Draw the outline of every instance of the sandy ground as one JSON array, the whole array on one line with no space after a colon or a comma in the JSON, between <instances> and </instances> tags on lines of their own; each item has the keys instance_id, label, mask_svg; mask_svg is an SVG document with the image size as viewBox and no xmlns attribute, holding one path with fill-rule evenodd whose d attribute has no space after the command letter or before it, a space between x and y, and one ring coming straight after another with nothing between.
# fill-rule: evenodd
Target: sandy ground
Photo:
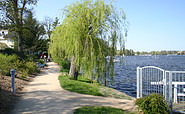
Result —
<instances>
[{"instance_id":1,"label":"sandy ground","mask_svg":"<svg viewBox=\"0 0 185 114\"><path fill-rule=\"evenodd\" d=\"M59 83L58 77L60 74L60 69L58 65L56 63L50 62L51 63L46 63L48 64L48 68L46 68L35 78L34 79L26 89L25 93L12 111L11 113L14 114L32 114L32 113L36 114L40 113L49 114L73 114L74 110L82 106L108 106L117 108L121 108L124 110L133 110L135 106L133 105L133 101L131 100L127 100L111 98L86 95L75 93L67 91L62 88L61 87Z\"/></svg>"}]
</instances>

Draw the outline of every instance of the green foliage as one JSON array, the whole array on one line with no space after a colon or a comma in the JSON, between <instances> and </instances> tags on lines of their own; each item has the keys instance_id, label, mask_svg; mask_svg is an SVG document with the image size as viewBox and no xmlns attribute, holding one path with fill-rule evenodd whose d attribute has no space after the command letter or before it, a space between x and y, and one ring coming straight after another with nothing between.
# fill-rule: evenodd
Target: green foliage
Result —
<instances>
[{"instance_id":1,"label":"green foliage","mask_svg":"<svg viewBox=\"0 0 185 114\"><path fill-rule=\"evenodd\" d=\"M135 54L135 52L134 51L130 49L131 50L125 49L124 51L124 55L127 56L134 56Z\"/></svg>"},{"instance_id":2,"label":"green foliage","mask_svg":"<svg viewBox=\"0 0 185 114\"><path fill-rule=\"evenodd\" d=\"M45 39L43 39L44 33L45 35L45 30L43 25L38 22L33 16L33 13L30 11L29 11L24 20L23 38L22 43L23 51L31 53L29 52L35 52L39 51L44 52L42 51L47 51L48 46L46 45L48 45L48 41Z\"/></svg>"},{"instance_id":3,"label":"green foliage","mask_svg":"<svg viewBox=\"0 0 185 114\"><path fill-rule=\"evenodd\" d=\"M35 73L37 72L37 65L33 62L26 62L25 64L25 68L28 72L28 74Z\"/></svg>"},{"instance_id":4,"label":"green foliage","mask_svg":"<svg viewBox=\"0 0 185 114\"><path fill-rule=\"evenodd\" d=\"M3 75L10 76L10 71L11 69L15 69L16 71L16 75L21 78L25 78L25 77L29 76L29 74L37 73L38 72L37 69L36 63L35 63L31 61L27 61L21 60L18 56L14 55L8 55L10 56L6 55L0 54L0 74Z\"/></svg>"},{"instance_id":5,"label":"green foliage","mask_svg":"<svg viewBox=\"0 0 185 114\"><path fill-rule=\"evenodd\" d=\"M108 97L112 97L120 99L122 99L133 100L131 98L122 94L120 94L115 91L114 92L112 88L104 87L104 86L99 89L99 90L104 96Z\"/></svg>"},{"instance_id":6,"label":"green foliage","mask_svg":"<svg viewBox=\"0 0 185 114\"><path fill-rule=\"evenodd\" d=\"M5 48L5 51L8 52L14 52L15 50L11 48Z\"/></svg>"},{"instance_id":7,"label":"green foliage","mask_svg":"<svg viewBox=\"0 0 185 114\"><path fill-rule=\"evenodd\" d=\"M93 83L92 79L90 79L84 76L80 75L78 77L78 81L83 82L89 83Z\"/></svg>"},{"instance_id":8,"label":"green foliage","mask_svg":"<svg viewBox=\"0 0 185 114\"><path fill-rule=\"evenodd\" d=\"M65 69L69 70L70 69L70 65L68 61L67 60L63 60L59 58L54 57L52 58L54 62L55 60L56 64L57 62L59 66L60 65L62 68L60 69Z\"/></svg>"},{"instance_id":9,"label":"green foliage","mask_svg":"<svg viewBox=\"0 0 185 114\"><path fill-rule=\"evenodd\" d=\"M153 93L145 97L140 98L136 100L135 104L139 106L137 107L142 110L145 114L168 114L168 113L170 109L168 105L166 103L163 96L161 94L157 94Z\"/></svg>"},{"instance_id":10,"label":"green foliage","mask_svg":"<svg viewBox=\"0 0 185 114\"><path fill-rule=\"evenodd\" d=\"M60 72L69 74L69 69L62 69L62 67Z\"/></svg>"},{"instance_id":11,"label":"green foliage","mask_svg":"<svg viewBox=\"0 0 185 114\"><path fill-rule=\"evenodd\" d=\"M3 20L4 25L8 26L9 30L14 31L16 31L17 35L17 39L16 41L18 45L17 44L18 48L18 51L21 52L23 47L22 48L23 41L22 43L24 31L23 30L24 26L23 17L26 15L23 15L27 12L30 7L27 7L27 5L33 5L31 4L35 5L37 2L37 0L1 0L0 3L1 12L2 10L1 16L4 17Z\"/></svg>"},{"instance_id":12,"label":"green foliage","mask_svg":"<svg viewBox=\"0 0 185 114\"><path fill-rule=\"evenodd\" d=\"M6 75L10 76L10 71L13 67L14 69L15 64L13 63L15 63L19 60L16 60L19 58L15 55L10 56L6 55L0 54L0 72L2 75Z\"/></svg>"},{"instance_id":13,"label":"green foliage","mask_svg":"<svg viewBox=\"0 0 185 114\"><path fill-rule=\"evenodd\" d=\"M56 27L52 34L50 43L49 48L49 53L54 57L62 59L62 60L66 58L69 60L75 56L75 63L77 71L82 70L86 73L84 74L90 76L98 75L102 76L104 75L103 71L109 71L113 72L113 62L110 62L109 67L107 67L107 62L105 57L109 55L112 57L115 55L116 45L119 41L120 45L121 43L120 47L123 47L124 43L123 44L124 38L124 33L127 32L127 28L126 17L123 11L119 11L114 8L112 4L107 4L102 0L98 0L94 1L90 0L83 0L81 3L79 2L74 3L64 9L64 16L62 24ZM112 74L114 73L109 73Z\"/></svg>"},{"instance_id":14,"label":"green foliage","mask_svg":"<svg viewBox=\"0 0 185 114\"><path fill-rule=\"evenodd\" d=\"M84 106L75 110L74 114L130 114L130 112L126 111L124 111L121 109L108 107L98 106Z\"/></svg>"},{"instance_id":15,"label":"green foliage","mask_svg":"<svg viewBox=\"0 0 185 114\"><path fill-rule=\"evenodd\" d=\"M29 77L28 71L29 73L28 69L24 69L26 70L21 71L20 70L21 74L20 78L23 79L27 77L28 75Z\"/></svg>"},{"instance_id":16,"label":"green foliage","mask_svg":"<svg viewBox=\"0 0 185 114\"><path fill-rule=\"evenodd\" d=\"M38 62L42 64L44 64L44 60L43 59L39 59L39 61Z\"/></svg>"}]
</instances>

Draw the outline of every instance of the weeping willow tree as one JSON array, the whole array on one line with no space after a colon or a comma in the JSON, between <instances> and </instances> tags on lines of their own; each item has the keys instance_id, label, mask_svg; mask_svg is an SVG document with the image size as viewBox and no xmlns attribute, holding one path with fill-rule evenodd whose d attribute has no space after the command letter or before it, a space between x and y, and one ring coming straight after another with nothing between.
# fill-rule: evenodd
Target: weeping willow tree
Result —
<instances>
[{"instance_id":1,"label":"weeping willow tree","mask_svg":"<svg viewBox=\"0 0 185 114\"><path fill-rule=\"evenodd\" d=\"M117 9L113 7L112 3L107 3L103 0L95 0L97 1L89 0L82 0L84 1L74 3L64 9L64 15L62 24L56 27L55 31L53 31L49 48L49 53L54 57L63 59L68 58L71 62L70 73L68 74L76 79L79 71L83 72L87 76L96 76L96 81L100 77L104 77L106 72L113 77L114 68L113 57L115 55L118 44L121 50L124 45L124 39L127 33L127 29L126 18L125 14L122 9L118 11ZM110 55L110 61L108 64L106 57Z\"/></svg>"}]
</instances>

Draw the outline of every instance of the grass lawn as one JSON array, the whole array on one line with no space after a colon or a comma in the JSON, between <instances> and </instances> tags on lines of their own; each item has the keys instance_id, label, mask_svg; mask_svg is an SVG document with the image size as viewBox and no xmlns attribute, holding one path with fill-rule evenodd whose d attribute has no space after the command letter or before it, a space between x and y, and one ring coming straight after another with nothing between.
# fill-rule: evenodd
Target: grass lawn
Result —
<instances>
[{"instance_id":1,"label":"grass lawn","mask_svg":"<svg viewBox=\"0 0 185 114\"><path fill-rule=\"evenodd\" d=\"M87 79L87 82L86 82L86 79L83 79L81 75L80 77L82 78L78 78L81 80L74 80L72 79L68 76L59 76L60 83L63 89L64 87L64 89L72 92L76 92L78 93L92 95L98 96L102 96L104 95L100 93L99 90L99 85L95 83L91 83L87 83L88 81L89 82L89 79Z\"/></svg>"},{"instance_id":2,"label":"grass lawn","mask_svg":"<svg viewBox=\"0 0 185 114\"><path fill-rule=\"evenodd\" d=\"M92 80L87 78L87 77L80 75L78 76L78 80L75 80L68 76L67 75L63 76L61 76L63 75L59 76L59 80L62 87L63 88L66 90L73 92L77 92L78 93L91 95L98 96L111 97L123 99L132 100L131 98L126 96L122 94L118 94L117 92L110 88L103 86L102 85L97 83L93 83L93 81Z\"/></svg>"},{"instance_id":3,"label":"grass lawn","mask_svg":"<svg viewBox=\"0 0 185 114\"><path fill-rule=\"evenodd\" d=\"M84 106L86 107L82 107L75 110L74 114L135 114L128 111L125 111L121 109L108 107L96 106Z\"/></svg>"}]
</instances>

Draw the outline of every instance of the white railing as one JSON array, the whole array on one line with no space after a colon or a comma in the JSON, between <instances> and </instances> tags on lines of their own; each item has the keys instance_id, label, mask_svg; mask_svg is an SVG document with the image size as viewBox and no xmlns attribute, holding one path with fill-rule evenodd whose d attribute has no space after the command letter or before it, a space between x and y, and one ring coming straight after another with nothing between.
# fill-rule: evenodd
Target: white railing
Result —
<instances>
[{"instance_id":1,"label":"white railing","mask_svg":"<svg viewBox=\"0 0 185 114\"><path fill-rule=\"evenodd\" d=\"M158 93L163 94L164 97L166 101L167 101L171 108L177 111L180 111L185 112L185 71L166 71L160 68L152 66L147 66L142 68L138 67L137 70L137 98L143 97L152 93ZM179 109L177 105L181 106L180 107ZM182 105L179 105L180 104ZM173 108L174 107L176 108Z\"/></svg>"}]
</instances>

